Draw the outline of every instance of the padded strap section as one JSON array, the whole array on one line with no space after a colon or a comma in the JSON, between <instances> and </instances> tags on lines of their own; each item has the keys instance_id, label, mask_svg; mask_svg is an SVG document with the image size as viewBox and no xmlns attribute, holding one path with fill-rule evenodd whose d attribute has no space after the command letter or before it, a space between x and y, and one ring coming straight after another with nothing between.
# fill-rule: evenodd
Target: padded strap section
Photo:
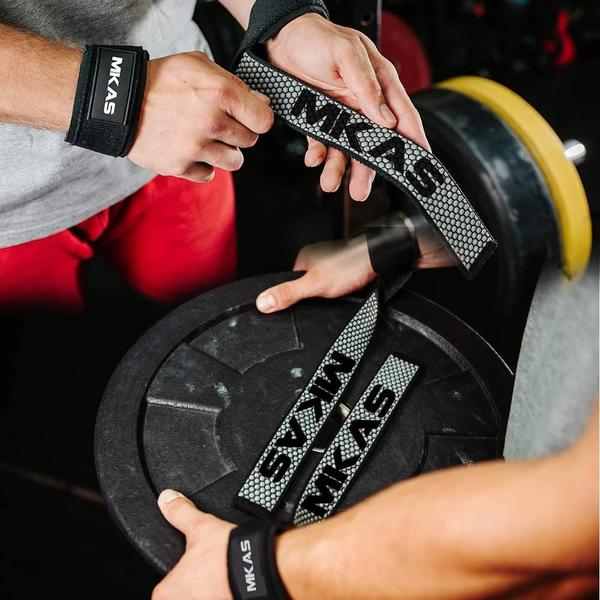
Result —
<instances>
[{"instance_id":1,"label":"padded strap section","mask_svg":"<svg viewBox=\"0 0 600 600\"><path fill-rule=\"evenodd\" d=\"M416 261L419 257L419 250L417 242L408 227L399 225L395 227L375 227L368 230L366 234L368 251L373 271L383 278L393 276L400 271L414 268Z\"/></svg>"},{"instance_id":2,"label":"padded strap section","mask_svg":"<svg viewBox=\"0 0 600 600\"><path fill-rule=\"evenodd\" d=\"M274 67L250 52L245 52L235 73L252 88L270 97L273 111L292 128L337 149L367 165L399 188L420 206L430 222L440 233L466 276L473 277L496 247L495 241L452 177L437 158L423 148L392 130L381 127L363 115L345 106L309 85Z\"/></svg>"},{"instance_id":3,"label":"padded strap section","mask_svg":"<svg viewBox=\"0 0 600 600\"><path fill-rule=\"evenodd\" d=\"M92 45L85 48L79 75L70 126L65 138L68 143L107 155L123 157L129 153L135 138L145 88L148 54L143 48L132 46L102 46Z\"/></svg>"},{"instance_id":4,"label":"padded strap section","mask_svg":"<svg viewBox=\"0 0 600 600\"><path fill-rule=\"evenodd\" d=\"M391 354L386 360L368 387L346 418L331 444L323 455L304 491L294 517L294 525L308 524L329 516L339 503L381 435L387 423L394 413L403 395L413 380L419 367Z\"/></svg>"},{"instance_id":5,"label":"padded strap section","mask_svg":"<svg viewBox=\"0 0 600 600\"><path fill-rule=\"evenodd\" d=\"M277 570L274 549L274 536L284 528L275 523L263 523L242 525L233 529L230 534L227 555L229 584L234 600L290 600Z\"/></svg>"},{"instance_id":6,"label":"padded strap section","mask_svg":"<svg viewBox=\"0 0 600 600\"><path fill-rule=\"evenodd\" d=\"M365 351L375 328L378 312L378 292L374 291L368 298L338 337L323 359L298 399L292 407L262 453L239 492L235 502L238 507L247 512L260 516L269 515L276 509L293 476L308 454L317 434L329 415L337 405Z\"/></svg>"},{"instance_id":7,"label":"padded strap section","mask_svg":"<svg viewBox=\"0 0 600 600\"><path fill-rule=\"evenodd\" d=\"M368 251L371 264L373 269L380 279L380 300L383 305L392 298L405 284L412 274L420 254L418 244L412 231L404 224L396 223L395 225L374 227L370 228L366 233Z\"/></svg>"}]
</instances>

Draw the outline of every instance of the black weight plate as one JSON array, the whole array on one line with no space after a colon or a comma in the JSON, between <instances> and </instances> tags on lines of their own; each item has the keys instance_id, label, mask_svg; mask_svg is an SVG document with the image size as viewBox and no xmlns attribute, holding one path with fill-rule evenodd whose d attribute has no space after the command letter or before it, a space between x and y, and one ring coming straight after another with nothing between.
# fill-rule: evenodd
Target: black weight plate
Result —
<instances>
[{"instance_id":1,"label":"black weight plate","mask_svg":"<svg viewBox=\"0 0 600 600\"><path fill-rule=\"evenodd\" d=\"M557 218L549 190L538 167L526 148L509 127L487 107L472 98L447 89L436 88L414 95L413 100L421 115L428 138L435 153L453 175L498 243L498 247L479 276L474 281L466 281L453 270L435 273L436 281L425 289L428 296L432 296L431 287L443 288L451 287L458 306L468 306L469 313L478 309L472 302L485 306L486 316L506 317L514 315L517 310L528 306L542 265L549 258L559 264L561 247ZM432 278L432 273L420 273L418 279L425 281Z\"/></svg>"},{"instance_id":2,"label":"black weight plate","mask_svg":"<svg viewBox=\"0 0 600 600\"><path fill-rule=\"evenodd\" d=\"M363 301L358 295L335 300L309 300L279 314L264 316L255 311L254 300L259 292L294 275L278 274L248 279L211 291L181 306L152 328L126 355L108 385L96 425L96 462L99 479L108 507L125 533L143 555L162 572L172 567L183 551L182 537L164 521L156 505L157 494L168 486L190 496L199 507L238 523L247 517L231 504L258 456L333 341ZM400 403L399 409L342 503L343 509L385 486L418 473L450 465L500 457L512 385L512 374L492 348L465 324L435 304L413 294L401 293L383 312L372 342L344 401L351 407L391 351L420 366L418 378ZM286 496L279 517L288 518L320 455L313 451ZM333 419L328 428L330 438L335 428ZM326 433L318 443L327 444Z\"/></svg>"}]
</instances>

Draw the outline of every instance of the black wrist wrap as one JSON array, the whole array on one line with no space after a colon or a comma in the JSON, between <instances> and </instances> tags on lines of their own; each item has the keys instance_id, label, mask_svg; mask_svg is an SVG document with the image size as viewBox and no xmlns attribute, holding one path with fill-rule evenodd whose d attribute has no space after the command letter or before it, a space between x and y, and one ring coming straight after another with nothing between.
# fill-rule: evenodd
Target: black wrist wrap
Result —
<instances>
[{"instance_id":1,"label":"black wrist wrap","mask_svg":"<svg viewBox=\"0 0 600 600\"><path fill-rule=\"evenodd\" d=\"M227 554L229 583L234 600L290 600L276 567L274 549L274 536L284 529L280 524L266 522L241 525L232 530L230 535Z\"/></svg>"},{"instance_id":2,"label":"black wrist wrap","mask_svg":"<svg viewBox=\"0 0 600 600\"><path fill-rule=\"evenodd\" d=\"M367 244L370 260L374 271L383 279L396 276L400 272L413 269L419 256L418 244L413 234L405 224L399 224L395 226L388 226L375 227L367 231Z\"/></svg>"},{"instance_id":3,"label":"black wrist wrap","mask_svg":"<svg viewBox=\"0 0 600 600\"><path fill-rule=\"evenodd\" d=\"M250 14L249 25L238 52L234 61L234 68L238 63L240 58L245 51L253 48L259 44L263 44L278 33L283 27L298 17L306 13L315 12L328 19L329 15L327 7L322 0L256 0Z\"/></svg>"},{"instance_id":4,"label":"black wrist wrap","mask_svg":"<svg viewBox=\"0 0 600 600\"><path fill-rule=\"evenodd\" d=\"M71 122L65 140L71 144L104 154L123 157L128 154L133 143L139 119L145 86L148 54L142 47L128 46L110 46L88 45L85 49L79 74Z\"/></svg>"}]
</instances>

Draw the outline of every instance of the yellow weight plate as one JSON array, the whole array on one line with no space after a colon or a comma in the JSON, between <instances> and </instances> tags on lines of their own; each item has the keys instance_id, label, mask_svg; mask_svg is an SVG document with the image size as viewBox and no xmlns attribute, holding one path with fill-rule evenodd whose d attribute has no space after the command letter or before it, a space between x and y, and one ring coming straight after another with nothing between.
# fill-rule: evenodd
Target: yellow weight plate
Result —
<instances>
[{"instance_id":1,"label":"yellow weight plate","mask_svg":"<svg viewBox=\"0 0 600 600\"><path fill-rule=\"evenodd\" d=\"M585 270L591 253L592 233L588 202L585 191L575 166L564 155L562 142L552 128L539 113L520 96L504 86L491 80L479 77L468 76L451 79L439 84L440 87L458 92L473 98L486 106L508 125L529 151L546 180L557 213L561 236L562 258L562 269L568 277L575 278Z\"/></svg>"}]
</instances>

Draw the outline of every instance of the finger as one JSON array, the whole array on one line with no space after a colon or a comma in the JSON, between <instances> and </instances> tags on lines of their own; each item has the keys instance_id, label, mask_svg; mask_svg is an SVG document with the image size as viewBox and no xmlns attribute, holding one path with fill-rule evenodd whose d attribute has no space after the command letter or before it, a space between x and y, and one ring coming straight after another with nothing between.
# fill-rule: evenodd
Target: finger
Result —
<instances>
[{"instance_id":1,"label":"finger","mask_svg":"<svg viewBox=\"0 0 600 600\"><path fill-rule=\"evenodd\" d=\"M260 134L266 133L272 127L274 120L274 114L268 102L262 99L257 93L253 93L247 86L240 81L238 85L231 85L218 91L218 103L230 116L253 132Z\"/></svg>"},{"instance_id":2,"label":"finger","mask_svg":"<svg viewBox=\"0 0 600 600\"><path fill-rule=\"evenodd\" d=\"M398 122L396 130L413 141L431 152L431 148L425 134L420 115L410 99L399 79L396 69L391 65L385 69L391 73L388 76L382 75L382 84L385 90L386 97L396 116Z\"/></svg>"},{"instance_id":3,"label":"finger","mask_svg":"<svg viewBox=\"0 0 600 600\"><path fill-rule=\"evenodd\" d=\"M269 96L251 88L249 88L250 93L252 94L259 99L269 105L271 104L271 100Z\"/></svg>"},{"instance_id":4,"label":"finger","mask_svg":"<svg viewBox=\"0 0 600 600\"><path fill-rule=\"evenodd\" d=\"M349 189L350 196L353 200L361 202L366 200L370 194L375 176L375 172L371 169L356 160L352 160L351 167Z\"/></svg>"},{"instance_id":5,"label":"finger","mask_svg":"<svg viewBox=\"0 0 600 600\"><path fill-rule=\"evenodd\" d=\"M198 183L207 183L213 180L215 175L214 167L205 163L198 162L193 164L179 176L185 179Z\"/></svg>"},{"instance_id":6,"label":"finger","mask_svg":"<svg viewBox=\"0 0 600 600\"><path fill-rule=\"evenodd\" d=\"M207 132L211 138L231 146L242 148L248 148L253 146L257 142L258 138L257 134L224 113L220 112L213 120L212 124Z\"/></svg>"},{"instance_id":7,"label":"finger","mask_svg":"<svg viewBox=\"0 0 600 600\"><path fill-rule=\"evenodd\" d=\"M180 493L174 490L166 489L160 495L158 499L158 504L161 511L166 520L174 527L183 533L187 538L200 525L205 514L198 510L192 502Z\"/></svg>"},{"instance_id":8,"label":"finger","mask_svg":"<svg viewBox=\"0 0 600 600\"><path fill-rule=\"evenodd\" d=\"M338 65L339 73L349 91L355 96L363 113L381 126L392 128L396 126L396 118L388 106L367 50L359 38L339 54Z\"/></svg>"},{"instance_id":9,"label":"finger","mask_svg":"<svg viewBox=\"0 0 600 600\"><path fill-rule=\"evenodd\" d=\"M420 116L409 97L400 79L397 71L393 64L382 56L372 41L366 36L361 36L375 70L387 103L392 110L397 120L396 130L428 150L430 147L425 134Z\"/></svg>"},{"instance_id":10,"label":"finger","mask_svg":"<svg viewBox=\"0 0 600 600\"><path fill-rule=\"evenodd\" d=\"M347 160L343 153L335 149L330 148L327 153L327 157L320 180L320 184L323 191L329 193L333 193L339 189L346 168Z\"/></svg>"},{"instance_id":11,"label":"finger","mask_svg":"<svg viewBox=\"0 0 600 600\"><path fill-rule=\"evenodd\" d=\"M201 150L199 154L204 162L227 171L235 171L241 168L244 161L244 157L240 149L218 142L212 142Z\"/></svg>"},{"instance_id":12,"label":"finger","mask_svg":"<svg viewBox=\"0 0 600 600\"><path fill-rule=\"evenodd\" d=\"M320 165L325 159L327 155L327 147L322 143L309 137L308 138L308 147L307 151L305 155L305 163L307 167L315 167Z\"/></svg>"},{"instance_id":13,"label":"finger","mask_svg":"<svg viewBox=\"0 0 600 600\"><path fill-rule=\"evenodd\" d=\"M263 313L272 313L289 307L303 299L316 296L320 294L321 288L318 281L309 272L298 279L280 284L265 291L258 296L256 303L258 310Z\"/></svg>"}]
</instances>

